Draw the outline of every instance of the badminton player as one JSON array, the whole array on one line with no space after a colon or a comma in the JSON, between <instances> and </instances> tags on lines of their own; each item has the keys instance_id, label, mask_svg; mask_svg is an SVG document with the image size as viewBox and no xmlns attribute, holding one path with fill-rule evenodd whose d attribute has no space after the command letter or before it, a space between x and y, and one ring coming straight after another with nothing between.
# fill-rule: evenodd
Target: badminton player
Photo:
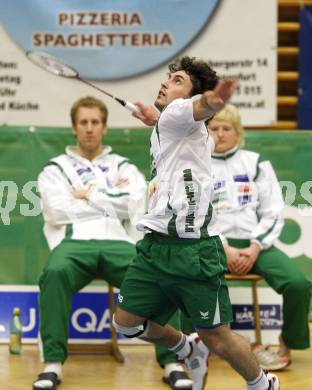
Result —
<instances>
[{"instance_id":1,"label":"badminton player","mask_svg":"<svg viewBox=\"0 0 312 390\"><path fill-rule=\"evenodd\" d=\"M211 154L214 146L203 122L210 118L228 102L235 90L237 80L227 79L218 82L216 74L204 61L187 57L169 65L169 76L161 84L155 100L157 111L152 107L137 103L142 113L135 116L147 124L154 124L151 140L152 173L148 211L136 226L147 233L142 241L137 244L137 255L127 272L122 284L118 300L118 306L114 319L116 329L129 337L140 337L145 340L163 345L177 353L178 359L183 359L192 373L194 390L200 390L204 388L209 350L226 360L245 379L248 390L280 389L277 376L262 371L250 349L249 343L231 331L228 325L232 318L232 311L224 276L227 269L226 255L214 223L211 201ZM165 324L178 306L190 320L199 334L187 336Z\"/></svg>"}]
</instances>

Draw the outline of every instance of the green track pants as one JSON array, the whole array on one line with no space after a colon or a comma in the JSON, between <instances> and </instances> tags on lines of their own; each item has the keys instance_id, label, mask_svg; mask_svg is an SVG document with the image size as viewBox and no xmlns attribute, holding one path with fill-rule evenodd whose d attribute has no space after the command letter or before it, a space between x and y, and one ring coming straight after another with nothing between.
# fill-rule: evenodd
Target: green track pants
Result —
<instances>
[{"instance_id":1,"label":"green track pants","mask_svg":"<svg viewBox=\"0 0 312 390\"><path fill-rule=\"evenodd\" d=\"M77 292L92 281L96 277L101 277L115 287L119 288L130 263L136 254L135 245L124 241L76 240L64 239L51 253L39 281L40 291L39 301L40 317L40 333L43 345L43 353L44 361L65 361L67 357L67 343L69 335L69 321L73 294ZM168 363L176 362L176 355L165 348L156 346L156 355L158 363L162 366ZM170 324L179 329L179 316L177 312L171 319Z\"/></svg>"},{"instance_id":2,"label":"green track pants","mask_svg":"<svg viewBox=\"0 0 312 390\"><path fill-rule=\"evenodd\" d=\"M308 320L310 305L312 285L311 281L307 279L303 272L299 268L294 260L290 259L286 254L275 247L272 247L267 250L262 250L250 273L255 273L261 275L271 288L283 296L283 314L282 337L289 349L304 349L309 348L310 344ZM229 245L238 248L243 248L249 246L249 240L228 239Z\"/></svg>"}]
</instances>

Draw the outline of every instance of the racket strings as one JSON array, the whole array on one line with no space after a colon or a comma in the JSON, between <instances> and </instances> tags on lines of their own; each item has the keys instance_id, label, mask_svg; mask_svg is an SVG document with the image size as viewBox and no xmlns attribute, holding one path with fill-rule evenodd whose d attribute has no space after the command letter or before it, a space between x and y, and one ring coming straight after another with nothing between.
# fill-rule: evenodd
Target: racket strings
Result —
<instances>
[{"instance_id":1,"label":"racket strings","mask_svg":"<svg viewBox=\"0 0 312 390\"><path fill-rule=\"evenodd\" d=\"M28 56L33 62L41 67L46 70L60 76L67 77L77 77L75 76L79 73L69 66L63 63L57 59L47 54L41 54L43 53L38 54L33 52L34 53L29 53Z\"/></svg>"},{"instance_id":2,"label":"racket strings","mask_svg":"<svg viewBox=\"0 0 312 390\"><path fill-rule=\"evenodd\" d=\"M61 77L70 78L75 78L80 81L101 92L112 98L124 107L133 113L139 112L138 108L134 104L130 102L116 97L110 93L83 78L80 77L78 71L49 54L41 52L28 51L26 54L29 59L35 64L49 72Z\"/></svg>"}]
</instances>

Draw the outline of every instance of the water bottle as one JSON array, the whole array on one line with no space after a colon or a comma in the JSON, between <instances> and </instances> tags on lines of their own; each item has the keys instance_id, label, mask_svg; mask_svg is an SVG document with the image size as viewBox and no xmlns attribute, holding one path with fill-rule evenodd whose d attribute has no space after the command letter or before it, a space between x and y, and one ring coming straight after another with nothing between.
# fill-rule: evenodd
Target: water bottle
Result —
<instances>
[{"instance_id":1,"label":"water bottle","mask_svg":"<svg viewBox=\"0 0 312 390\"><path fill-rule=\"evenodd\" d=\"M13 316L11 320L10 327L10 334L9 349L10 353L15 354L21 354L22 350L22 326L20 318L20 309L16 307L16 308L13 309Z\"/></svg>"}]
</instances>

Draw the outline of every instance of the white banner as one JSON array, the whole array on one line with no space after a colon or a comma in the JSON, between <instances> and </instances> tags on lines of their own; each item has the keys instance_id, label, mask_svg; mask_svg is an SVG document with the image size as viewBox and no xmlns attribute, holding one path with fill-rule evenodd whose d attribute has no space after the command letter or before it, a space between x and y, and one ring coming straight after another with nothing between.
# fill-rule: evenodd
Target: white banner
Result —
<instances>
[{"instance_id":1,"label":"white banner","mask_svg":"<svg viewBox=\"0 0 312 390\"><path fill-rule=\"evenodd\" d=\"M57 77L40 69L26 59L24 51L31 50L45 51L60 58L78 70L82 76L92 80L99 86L109 91L116 96L132 101L141 101L152 104L159 88L160 83L167 75L167 65L174 57L186 55L200 57L208 61L221 77L228 75L240 78L240 84L232 101L240 108L244 125L270 125L276 121L276 77L277 61L276 56L277 34L277 2L270 0L199 0L195 3L187 0L114 0L96 1L78 0L67 2L57 0L49 4L32 0L25 2L17 0L0 0L1 11L0 22L0 125L70 126L69 111L73 102L82 96L93 95L102 98L107 104L110 112L109 127L136 127L142 125L124 109L111 99L78 81Z\"/></svg>"}]
</instances>

